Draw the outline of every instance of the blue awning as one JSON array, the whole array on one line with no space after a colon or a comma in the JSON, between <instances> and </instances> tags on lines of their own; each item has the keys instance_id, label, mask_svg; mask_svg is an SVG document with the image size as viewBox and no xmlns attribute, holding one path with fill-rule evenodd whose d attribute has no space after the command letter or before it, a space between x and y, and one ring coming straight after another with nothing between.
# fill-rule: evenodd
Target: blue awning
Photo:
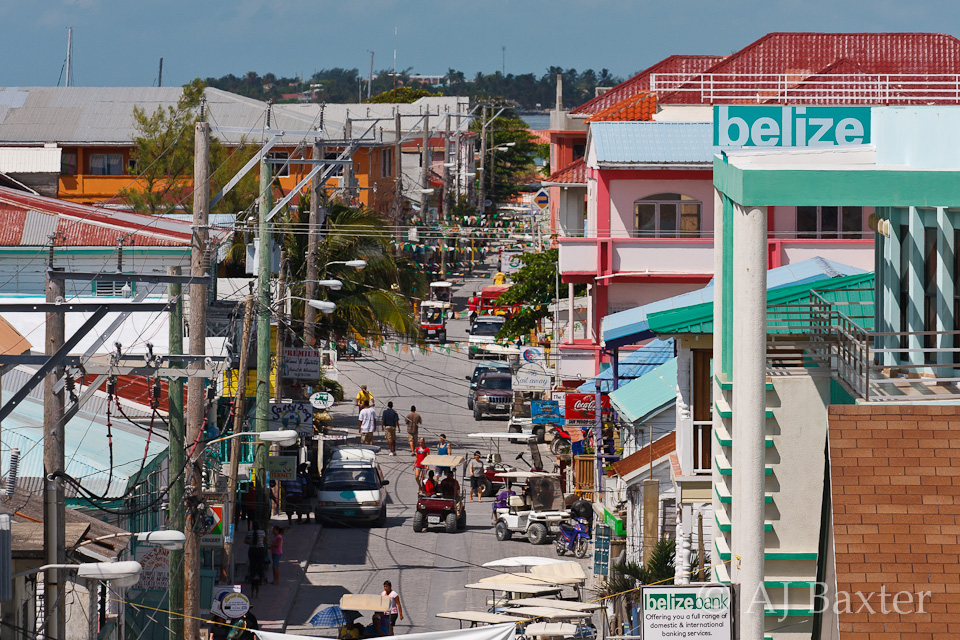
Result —
<instances>
[{"instance_id":1,"label":"blue awning","mask_svg":"<svg viewBox=\"0 0 960 640\"><path fill-rule=\"evenodd\" d=\"M653 340L634 351L623 355L618 360L618 386L623 386L653 370L675 356L673 338L664 340L657 339ZM610 367L581 385L577 390L583 393L596 391L596 380L601 380L601 391L612 391L613 369Z\"/></svg>"},{"instance_id":2,"label":"blue awning","mask_svg":"<svg viewBox=\"0 0 960 640\"><path fill-rule=\"evenodd\" d=\"M677 380L677 358L672 359L610 394L611 403L623 419L635 424L649 418L675 403L678 391Z\"/></svg>"},{"instance_id":3,"label":"blue awning","mask_svg":"<svg viewBox=\"0 0 960 640\"><path fill-rule=\"evenodd\" d=\"M632 344L654 337L647 324L647 316L651 313L690 306L713 301L713 281L704 288L603 317L601 324L602 341L607 348L612 348ZM767 285L769 290L832 278L867 273L863 270L819 257L815 257L807 260L769 270L767 274Z\"/></svg>"}]
</instances>

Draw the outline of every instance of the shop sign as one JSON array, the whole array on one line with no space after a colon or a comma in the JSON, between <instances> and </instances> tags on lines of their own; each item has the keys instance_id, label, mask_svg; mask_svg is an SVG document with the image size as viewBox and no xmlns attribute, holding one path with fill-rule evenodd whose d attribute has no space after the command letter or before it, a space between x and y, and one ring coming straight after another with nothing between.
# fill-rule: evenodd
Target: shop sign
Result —
<instances>
[{"instance_id":1,"label":"shop sign","mask_svg":"<svg viewBox=\"0 0 960 640\"><path fill-rule=\"evenodd\" d=\"M282 362L282 376L291 379L315 381L319 379L321 371L320 353L316 350L308 348L284 348Z\"/></svg>"},{"instance_id":2,"label":"shop sign","mask_svg":"<svg viewBox=\"0 0 960 640\"><path fill-rule=\"evenodd\" d=\"M516 391L542 391L549 390L553 385L553 380L551 375L543 370L539 365L531 364L527 364L520 367L517 372L512 375L512 389Z\"/></svg>"},{"instance_id":3,"label":"shop sign","mask_svg":"<svg viewBox=\"0 0 960 640\"><path fill-rule=\"evenodd\" d=\"M321 410L325 410L331 407L334 403L334 396L329 392L323 391L319 391L310 396L310 402L314 409Z\"/></svg>"},{"instance_id":4,"label":"shop sign","mask_svg":"<svg viewBox=\"0 0 960 640\"><path fill-rule=\"evenodd\" d=\"M565 397L565 417L567 426L589 426L596 424L596 397L594 393L567 393ZM603 393L601 397L601 409L604 414L612 411L608 394Z\"/></svg>"},{"instance_id":5,"label":"shop sign","mask_svg":"<svg viewBox=\"0 0 960 640\"><path fill-rule=\"evenodd\" d=\"M502 250L500 257L500 267L499 271L505 274L510 274L519 271L522 266L522 260L523 252L516 250Z\"/></svg>"},{"instance_id":6,"label":"shop sign","mask_svg":"<svg viewBox=\"0 0 960 640\"><path fill-rule=\"evenodd\" d=\"M269 430L297 430L300 435L308 436L313 435L313 406L306 402L286 402L282 403L270 402L269 409Z\"/></svg>"},{"instance_id":7,"label":"shop sign","mask_svg":"<svg viewBox=\"0 0 960 640\"><path fill-rule=\"evenodd\" d=\"M545 360L545 352L543 348L537 347L525 347L521 353L521 359L525 362L542 364Z\"/></svg>"},{"instance_id":8,"label":"shop sign","mask_svg":"<svg viewBox=\"0 0 960 640\"><path fill-rule=\"evenodd\" d=\"M790 106L731 106L714 106L713 145L721 147L809 147L865 145L871 143L871 109L867 107L812 107Z\"/></svg>"},{"instance_id":9,"label":"shop sign","mask_svg":"<svg viewBox=\"0 0 960 640\"><path fill-rule=\"evenodd\" d=\"M641 592L640 617L641 634L644 640L673 640L686 639L709 640L732 640L732 611L733 591L730 585L690 585L692 586L644 587Z\"/></svg>"},{"instance_id":10,"label":"shop sign","mask_svg":"<svg viewBox=\"0 0 960 640\"><path fill-rule=\"evenodd\" d=\"M294 456L269 456L266 460L266 469L269 474L270 479L279 481L296 479L296 474L297 458Z\"/></svg>"},{"instance_id":11,"label":"shop sign","mask_svg":"<svg viewBox=\"0 0 960 640\"><path fill-rule=\"evenodd\" d=\"M202 524L202 531L200 537L199 547L211 548L222 547L224 540L224 507L221 503L206 506L206 511Z\"/></svg>"},{"instance_id":12,"label":"shop sign","mask_svg":"<svg viewBox=\"0 0 960 640\"><path fill-rule=\"evenodd\" d=\"M135 560L141 564L141 570L136 588L145 591L167 591L169 587L169 559L170 551L159 547L141 545L136 548Z\"/></svg>"},{"instance_id":13,"label":"shop sign","mask_svg":"<svg viewBox=\"0 0 960 640\"><path fill-rule=\"evenodd\" d=\"M560 414L559 402L555 401L543 401L533 400L531 403L531 415L533 424L549 424L562 425L564 421Z\"/></svg>"}]
</instances>

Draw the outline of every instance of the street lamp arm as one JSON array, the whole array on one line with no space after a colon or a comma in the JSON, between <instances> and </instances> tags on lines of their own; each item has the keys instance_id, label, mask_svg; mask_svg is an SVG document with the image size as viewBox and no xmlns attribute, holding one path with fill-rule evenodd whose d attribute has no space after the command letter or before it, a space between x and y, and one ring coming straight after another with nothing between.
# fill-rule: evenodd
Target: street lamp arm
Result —
<instances>
[{"instance_id":1,"label":"street lamp arm","mask_svg":"<svg viewBox=\"0 0 960 640\"><path fill-rule=\"evenodd\" d=\"M256 436L263 442L269 444L279 444L283 446L289 446L295 443L299 436L297 430L278 430L276 431L264 431L260 432L246 431L214 439L206 442L204 446L208 448L212 445L244 436Z\"/></svg>"}]
</instances>

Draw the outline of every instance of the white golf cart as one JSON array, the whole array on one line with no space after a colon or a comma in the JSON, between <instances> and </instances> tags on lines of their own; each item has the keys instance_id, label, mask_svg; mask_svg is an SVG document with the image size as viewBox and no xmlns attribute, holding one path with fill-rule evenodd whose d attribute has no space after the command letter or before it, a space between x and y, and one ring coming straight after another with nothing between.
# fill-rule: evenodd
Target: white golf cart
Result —
<instances>
[{"instance_id":1,"label":"white golf cart","mask_svg":"<svg viewBox=\"0 0 960 640\"><path fill-rule=\"evenodd\" d=\"M526 486L523 495L511 495L506 498L506 505L498 505L494 512L496 536L499 542L509 540L515 534L524 534L532 544L545 544L551 535L559 532L559 523L570 518L570 512L564 509L564 498L559 475L539 472L527 472L515 471L499 474L505 481L526 481Z\"/></svg>"}]
</instances>

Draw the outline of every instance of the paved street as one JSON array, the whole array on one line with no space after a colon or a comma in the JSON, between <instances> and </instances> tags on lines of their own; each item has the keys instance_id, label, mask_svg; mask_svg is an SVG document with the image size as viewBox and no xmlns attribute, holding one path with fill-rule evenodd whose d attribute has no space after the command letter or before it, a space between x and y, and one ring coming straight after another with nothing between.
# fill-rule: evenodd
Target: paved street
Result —
<instances>
[{"instance_id":1,"label":"paved street","mask_svg":"<svg viewBox=\"0 0 960 640\"><path fill-rule=\"evenodd\" d=\"M389 481L388 526L382 529L328 527L323 530L287 621L288 633L333 635L327 630L315 630L305 623L319 607L337 603L343 593L380 593L383 581L389 579L401 596L405 618L397 627L397 634L459 628L456 621L435 618L437 612L468 609L486 610L490 592L464 590L463 585L496 573L480 567L485 562L507 556L522 555L557 556L553 544L535 546L522 539L498 543L491 525L491 501L469 503L467 530L451 535L434 528L418 534L411 528L416 499L413 465L402 424L395 458L381 453L380 462ZM469 442L464 434L480 431L505 431L506 423L498 418L476 422L466 407L465 395L468 385L464 377L472 372L474 364L463 350L446 355L434 352L423 355L415 348L406 354L387 349L385 353L365 351L362 359L341 365L341 379L348 397L353 397L362 383L374 393L379 413L391 399L402 417L414 403L425 421L421 431L433 449L442 431L454 445L454 454L480 448L485 454L489 448L477 441ZM466 341L467 321L454 319L449 325L449 341ZM337 408L337 422L353 424L355 410L346 405ZM502 448L503 461L512 461L521 446L509 445ZM475 280L462 287L460 295L466 295L488 281ZM288 556L298 552L287 548ZM380 434L375 442L383 444Z\"/></svg>"}]
</instances>

